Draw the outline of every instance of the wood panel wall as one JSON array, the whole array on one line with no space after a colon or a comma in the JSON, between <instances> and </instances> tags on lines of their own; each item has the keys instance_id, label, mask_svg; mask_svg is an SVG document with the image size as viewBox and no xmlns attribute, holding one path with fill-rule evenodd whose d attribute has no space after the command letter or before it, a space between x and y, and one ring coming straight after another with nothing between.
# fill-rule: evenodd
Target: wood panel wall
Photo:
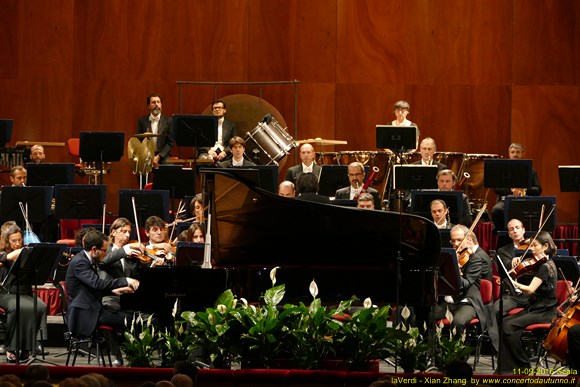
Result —
<instances>
[{"instance_id":1,"label":"wood panel wall","mask_svg":"<svg viewBox=\"0 0 580 387\"><path fill-rule=\"evenodd\" d=\"M573 0L307 0L193 0L152 1L104 0L100 1L62 0L56 3L43 0L0 0L0 54L0 118L15 119L13 141L63 141L85 130L134 132L138 117L147 113L144 97L155 90L164 96L164 112L169 115L179 112L179 90L175 81L278 81L299 80L297 118L294 123L294 99L292 86L188 86L183 93L183 113L200 113L214 98L242 92L261 96L280 110L292 133L297 130L298 138L320 137L347 140L349 144L333 150L375 150L375 125L393 119L391 105L400 98L411 102L410 119L418 124L422 135L435 137L440 151L506 155L510 141L523 142L540 175L545 195L557 195L559 222L577 222L578 193L559 193L558 165L578 164L576 127L580 119L579 87L580 65L580 2ZM118 188L137 188L136 179L131 175L127 160L115 164L105 180L109 187L108 207L115 209ZM51 161L75 161L63 148L46 149Z\"/></svg>"}]
</instances>

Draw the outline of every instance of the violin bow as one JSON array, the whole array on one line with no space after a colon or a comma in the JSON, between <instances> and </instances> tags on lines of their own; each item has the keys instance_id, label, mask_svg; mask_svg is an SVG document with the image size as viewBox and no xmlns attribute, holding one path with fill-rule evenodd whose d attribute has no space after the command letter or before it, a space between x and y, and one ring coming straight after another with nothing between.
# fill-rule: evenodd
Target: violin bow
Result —
<instances>
[{"instance_id":1,"label":"violin bow","mask_svg":"<svg viewBox=\"0 0 580 387\"><path fill-rule=\"evenodd\" d=\"M141 244L140 231L137 214L136 209L135 197L134 196L130 199L132 199L132 205L134 217L136 228L137 239L139 243L140 244Z\"/></svg>"},{"instance_id":2,"label":"violin bow","mask_svg":"<svg viewBox=\"0 0 580 387\"><path fill-rule=\"evenodd\" d=\"M527 253L530 249L532 244L537 238L539 234L542 230L545 224L546 224L554 210L556 206L556 204L555 203L552 207L545 220L541 219L543 218L544 210L544 205L542 205L542 209L541 213L540 218L539 228L537 232L530 242L528 246L524 252L520 257L519 262L521 262L524 258Z\"/></svg>"},{"instance_id":3,"label":"violin bow","mask_svg":"<svg viewBox=\"0 0 580 387\"><path fill-rule=\"evenodd\" d=\"M171 232L169 236L169 240L170 242L173 238L174 233L176 224L177 223L177 219L180 213L184 210L185 206L183 199L180 199L178 206L177 212L175 216L174 222L172 223L172 227Z\"/></svg>"},{"instance_id":4,"label":"violin bow","mask_svg":"<svg viewBox=\"0 0 580 387\"><path fill-rule=\"evenodd\" d=\"M462 249L464 243L467 238L473 231L477 224L481 218L484 212L487 207L487 202L486 202L479 211L475 219L470 228L464 237L461 243L456 250L461 252L461 247Z\"/></svg>"},{"instance_id":5,"label":"violin bow","mask_svg":"<svg viewBox=\"0 0 580 387\"><path fill-rule=\"evenodd\" d=\"M106 204L107 203L103 204L103 208L102 223L102 232L104 235L105 231L105 224L106 208Z\"/></svg>"}]
</instances>

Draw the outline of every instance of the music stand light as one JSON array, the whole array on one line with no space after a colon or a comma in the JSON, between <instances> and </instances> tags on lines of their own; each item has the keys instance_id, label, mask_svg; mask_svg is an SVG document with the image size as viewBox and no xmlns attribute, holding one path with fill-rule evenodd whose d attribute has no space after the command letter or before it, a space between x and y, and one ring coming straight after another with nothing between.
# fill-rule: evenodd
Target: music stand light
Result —
<instances>
[{"instance_id":1,"label":"music stand light","mask_svg":"<svg viewBox=\"0 0 580 387\"><path fill-rule=\"evenodd\" d=\"M0 204L0 221L4 222L10 220L14 220L23 230L25 227L25 222L19 204L21 202L28 207L28 219L30 223L41 223L51 214L51 205L54 187L32 187L10 186L3 186Z\"/></svg>"},{"instance_id":2,"label":"music stand light","mask_svg":"<svg viewBox=\"0 0 580 387\"><path fill-rule=\"evenodd\" d=\"M13 120L11 119L0 119L0 147L4 147L5 145L11 141L13 126Z\"/></svg>"},{"instance_id":3,"label":"music stand light","mask_svg":"<svg viewBox=\"0 0 580 387\"><path fill-rule=\"evenodd\" d=\"M74 184L74 163L27 163L26 167L27 171L27 186L53 186L57 184Z\"/></svg>"},{"instance_id":4,"label":"music stand light","mask_svg":"<svg viewBox=\"0 0 580 387\"><path fill-rule=\"evenodd\" d=\"M80 132L79 157L86 162L96 162L100 172L99 175L99 184L102 184L103 170L103 162L121 161L120 160L124 153L124 132Z\"/></svg>"},{"instance_id":5,"label":"music stand light","mask_svg":"<svg viewBox=\"0 0 580 387\"><path fill-rule=\"evenodd\" d=\"M133 220L134 218L132 199L134 196L136 210L139 221L139 227L143 227L147 218L154 215L159 217L168 223L169 219L169 191L165 190L119 190L119 217L124 217Z\"/></svg>"}]
</instances>

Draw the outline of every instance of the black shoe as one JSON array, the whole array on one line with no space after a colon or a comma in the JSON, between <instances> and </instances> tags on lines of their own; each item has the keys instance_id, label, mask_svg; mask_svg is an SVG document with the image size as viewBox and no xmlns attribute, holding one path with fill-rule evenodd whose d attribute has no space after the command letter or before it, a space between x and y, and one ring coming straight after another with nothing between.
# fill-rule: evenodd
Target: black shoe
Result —
<instances>
[{"instance_id":1,"label":"black shoe","mask_svg":"<svg viewBox=\"0 0 580 387\"><path fill-rule=\"evenodd\" d=\"M15 353L8 351L6 353L7 358L7 362L10 363L15 363L17 361L17 357Z\"/></svg>"},{"instance_id":2,"label":"black shoe","mask_svg":"<svg viewBox=\"0 0 580 387\"><path fill-rule=\"evenodd\" d=\"M113 367L119 367L123 366L123 360L122 358L118 358L112 362Z\"/></svg>"},{"instance_id":3,"label":"black shoe","mask_svg":"<svg viewBox=\"0 0 580 387\"><path fill-rule=\"evenodd\" d=\"M43 345L39 344L36 349L36 353L39 355L49 355L49 351L45 349Z\"/></svg>"},{"instance_id":4,"label":"black shoe","mask_svg":"<svg viewBox=\"0 0 580 387\"><path fill-rule=\"evenodd\" d=\"M28 350L24 350L20 352L20 359L19 359L21 362L26 361L29 359L30 354Z\"/></svg>"}]
</instances>

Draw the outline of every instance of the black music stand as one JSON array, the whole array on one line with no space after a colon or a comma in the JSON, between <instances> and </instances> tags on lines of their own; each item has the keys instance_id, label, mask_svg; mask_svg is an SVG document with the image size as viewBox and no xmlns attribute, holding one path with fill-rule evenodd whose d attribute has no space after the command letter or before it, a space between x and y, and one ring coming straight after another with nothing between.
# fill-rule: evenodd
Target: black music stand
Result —
<instances>
[{"instance_id":1,"label":"black music stand","mask_svg":"<svg viewBox=\"0 0 580 387\"><path fill-rule=\"evenodd\" d=\"M106 185L57 185L55 187L55 214L58 219L76 219L78 222L77 230L81 228L81 219L100 219L102 216L102 209L106 199Z\"/></svg>"},{"instance_id":2,"label":"black music stand","mask_svg":"<svg viewBox=\"0 0 580 387\"><path fill-rule=\"evenodd\" d=\"M169 191L165 190L119 190L119 216L129 219L134 219L132 200L133 196L135 199L135 205L139 223L138 227L143 227L146 220L149 216L158 216L168 223L169 219Z\"/></svg>"},{"instance_id":3,"label":"black music stand","mask_svg":"<svg viewBox=\"0 0 580 387\"><path fill-rule=\"evenodd\" d=\"M20 264L18 275L20 284L30 285L34 286L33 299L33 305L34 315L37 316L38 289L38 285L44 285L49 279L55 271L58 262L66 245L51 243L38 243L29 245L21 251L19 258ZM40 361L47 364L58 365L47 361L36 358L36 346L33 346L32 352L30 360L25 364L29 365L35 361ZM34 319L35 331L39 330Z\"/></svg>"},{"instance_id":4,"label":"black music stand","mask_svg":"<svg viewBox=\"0 0 580 387\"><path fill-rule=\"evenodd\" d=\"M26 165L27 173L27 186L53 186L57 184L74 184L74 163L29 163Z\"/></svg>"},{"instance_id":5,"label":"black music stand","mask_svg":"<svg viewBox=\"0 0 580 387\"><path fill-rule=\"evenodd\" d=\"M439 199L444 201L449 211L450 219L451 223L455 224L459 224L463 217L463 191L441 191L437 190L433 191L413 190L411 192L411 206L410 213L421 216L431 220L432 219L430 205L433 200Z\"/></svg>"},{"instance_id":6,"label":"black music stand","mask_svg":"<svg viewBox=\"0 0 580 387\"><path fill-rule=\"evenodd\" d=\"M505 200L505 208L504 219L506 225L508 221L515 218L520 220L524 225L526 230L533 231L538 231L542 207L544 205L545 211L543 222L545 223L543 229L552 233L557 223L557 209L555 208L549 218L545 218L556 203L556 196L529 196L523 197L507 196Z\"/></svg>"},{"instance_id":7,"label":"black music stand","mask_svg":"<svg viewBox=\"0 0 580 387\"><path fill-rule=\"evenodd\" d=\"M580 193L580 166L558 166L560 185L560 192L576 192ZM579 200L577 224L580 224L580 198Z\"/></svg>"},{"instance_id":8,"label":"black music stand","mask_svg":"<svg viewBox=\"0 0 580 387\"><path fill-rule=\"evenodd\" d=\"M580 276L580 267L577 262L576 257L572 256L564 256L556 255L552 257L552 259L556 265L557 268L561 270L565 278L560 278L563 280L567 280L572 281L573 285L577 283Z\"/></svg>"},{"instance_id":9,"label":"black music stand","mask_svg":"<svg viewBox=\"0 0 580 387\"><path fill-rule=\"evenodd\" d=\"M0 119L0 147L4 147L5 145L11 141L13 126L13 120L11 119Z\"/></svg>"},{"instance_id":10,"label":"black music stand","mask_svg":"<svg viewBox=\"0 0 580 387\"><path fill-rule=\"evenodd\" d=\"M484 188L512 188L516 187L521 188L530 188L532 181L532 160L520 159L484 159Z\"/></svg>"},{"instance_id":11,"label":"black music stand","mask_svg":"<svg viewBox=\"0 0 580 387\"><path fill-rule=\"evenodd\" d=\"M187 242L179 241L176 247L175 266L192 266L201 268L204 261L204 257L205 243L201 243Z\"/></svg>"},{"instance_id":12,"label":"black music stand","mask_svg":"<svg viewBox=\"0 0 580 387\"><path fill-rule=\"evenodd\" d=\"M10 186L3 186L0 203L0 222L11 220L15 221L23 230L26 223L22 214L19 203L28 207L28 219L30 223L42 223L51 214L51 205L53 193L53 187L32 187Z\"/></svg>"},{"instance_id":13,"label":"black music stand","mask_svg":"<svg viewBox=\"0 0 580 387\"><path fill-rule=\"evenodd\" d=\"M172 117L175 144L181 147L192 147L195 153L194 164L196 166L196 161L199 156L199 152L197 152L199 148L209 148L215 145L218 134L218 117L211 115L201 115L179 114Z\"/></svg>"},{"instance_id":14,"label":"black music stand","mask_svg":"<svg viewBox=\"0 0 580 387\"><path fill-rule=\"evenodd\" d=\"M437 189L437 177L438 169L436 165L427 166L406 164L408 165L394 165L393 184L394 188L403 190L432 189Z\"/></svg>"},{"instance_id":15,"label":"black music stand","mask_svg":"<svg viewBox=\"0 0 580 387\"><path fill-rule=\"evenodd\" d=\"M99 168L99 184L102 184L103 172L103 162L121 161L120 160L124 153L124 140L125 132L80 132L80 136L79 157L86 162L97 162L97 168Z\"/></svg>"},{"instance_id":16,"label":"black music stand","mask_svg":"<svg viewBox=\"0 0 580 387\"><path fill-rule=\"evenodd\" d=\"M376 125L376 148L384 148L394 150L400 155L409 149L415 149L417 146L417 140L418 130L416 126L403 126L381 125Z\"/></svg>"},{"instance_id":17,"label":"black music stand","mask_svg":"<svg viewBox=\"0 0 580 387\"><path fill-rule=\"evenodd\" d=\"M195 181L196 179L195 170L190 168L183 168L179 165L160 165L154 172L152 190L168 190L170 193L170 200L172 213L176 214L173 207L175 199L183 199L187 196L195 195Z\"/></svg>"}]
</instances>

